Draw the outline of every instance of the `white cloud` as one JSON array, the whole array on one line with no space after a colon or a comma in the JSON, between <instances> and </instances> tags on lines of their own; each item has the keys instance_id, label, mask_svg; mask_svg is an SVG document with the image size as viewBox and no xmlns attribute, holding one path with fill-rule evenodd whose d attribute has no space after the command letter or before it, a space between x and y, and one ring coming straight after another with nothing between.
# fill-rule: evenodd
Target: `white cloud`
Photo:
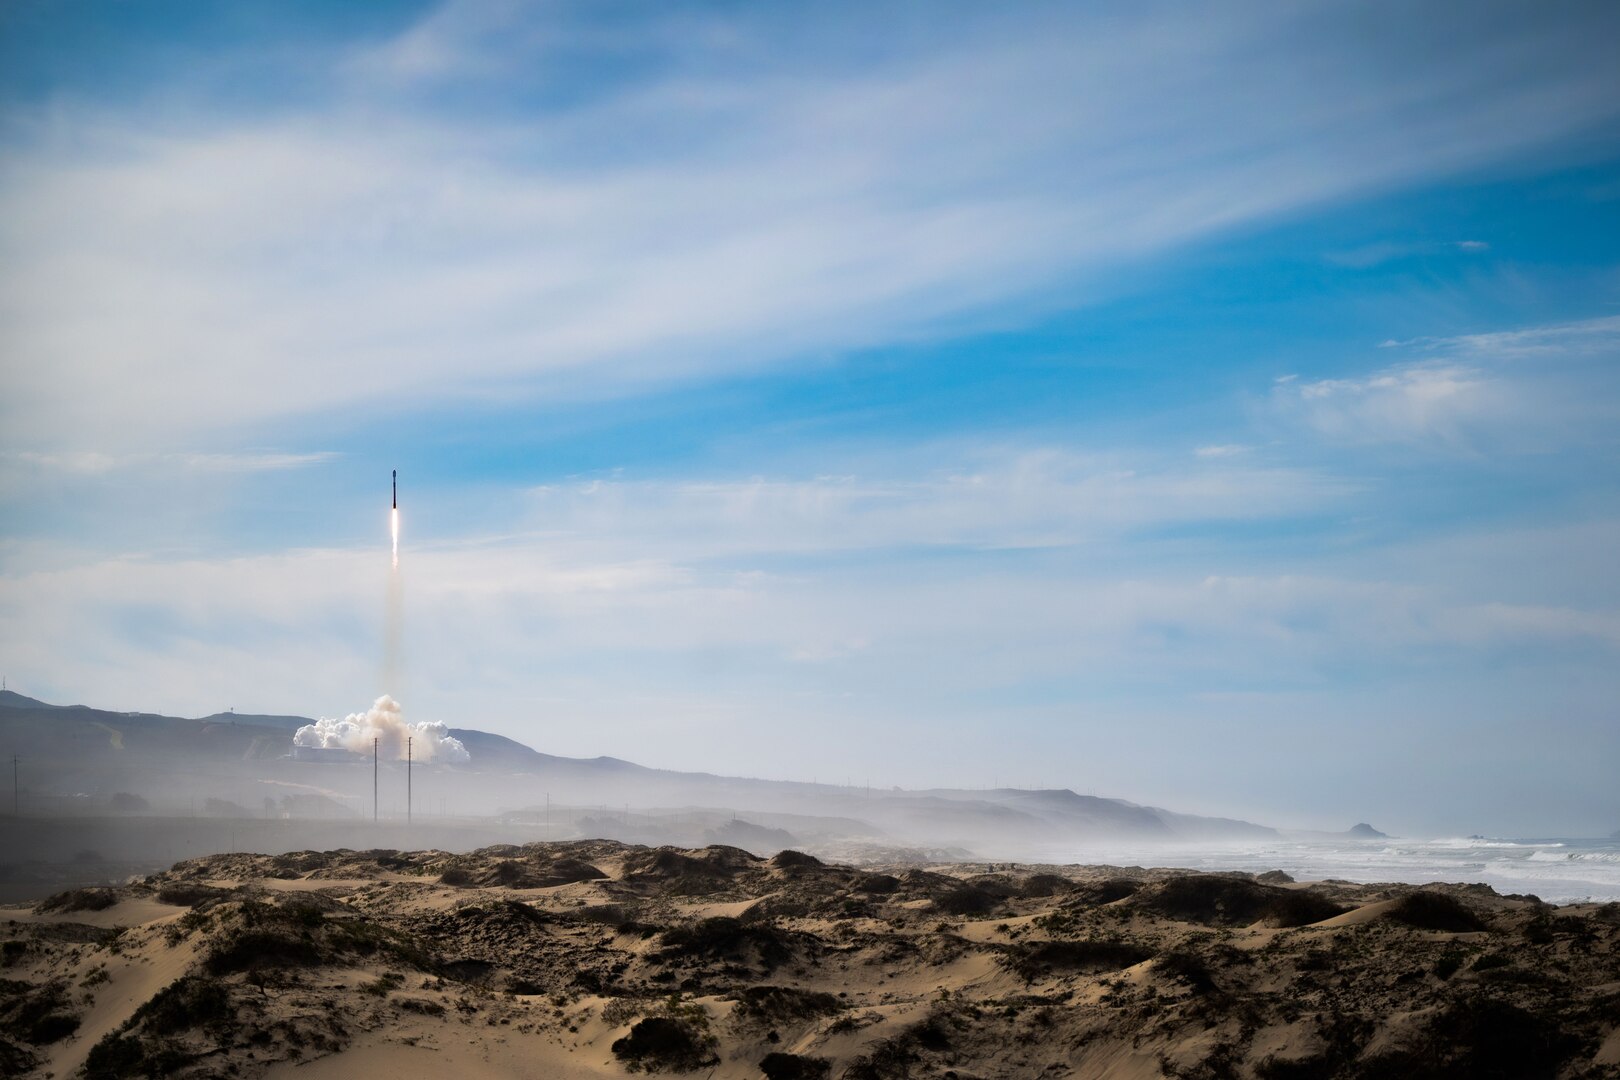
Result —
<instances>
[{"instance_id":1,"label":"white cloud","mask_svg":"<svg viewBox=\"0 0 1620 1080\"><path fill-rule=\"evenodd\" d=\"M340 456L333 452L286 453L282 452L192 453L130 453L112 454L96 451L21 451L6 452L3 456L23 465L55 472L96 475L131 469L172 469L214 473L264 472L306 467L331 461Z\"/></svg>"},{"instance_id":2,"label":"white cloud","mask_svg":"<svg viewBox=\"0 0 1620 1080\"><path fill-rule=\"evenodd\" d=\"M1327 258L1330 263L1355 269L1368 269L1394 260L1419 256L1462 252L1466 254L1479 254L1490 250L1490 245L1484 241L1470 240L1444 242L1436 241L1404 241L1386 240L1372 243L1348 250L1329 253Z\"/></svg>"},{"instance_id":3,"label":"white cloud","mask_svg":"<svg viewBox=\"0 0 1620 1080\"><path fill-rule=\"evenodd\" d=\"M1085 558L1062 566L963 562L830 570L809 566L764 575L732 560L723 565L589 561L542 541L410 553L405 563L405 689L400 695L417 717L541 737L522 718L501 715L497 703L507 696L548 696L603 717L605 727L564 735L574 752L593 753L652 722L645 701L708 702L764 715L805 691L853 693L867 715L916 715L958 695L1003 692L1053 679L1198 690L1224 686L1319 687L1330 672L1371 660L1381 670L1427 664L1444 671L1470 670L1456 655L1539 644L1620 649L1620 614L1612 610L1505 601L1405 584L1296 574L1198 577L1145 565L1135 580L1109 580L1088 572ZM0 579L0 649L21 686L56 686L103 703L199 712L252 699L264 708L330 711L376 687L386 562L370 553L304 552L282 556L214 561L111 560L33 571L15 568ZM1118 549L1098 548L1094 557L1116 559Z\"/></svg>"},{"instance_id":4,"label":"white cloud","mask_svg":"<svg viewBox=\"0 0 1620 1080\"><path fill-rule=\"evenodd\" d=\"M1501 410L1505 403L1499 387L1475 367L1445 362L1423 362L1387 368L1366 377L1285 383L1274 386L1273 397L1283 408L1298 415L1324 436L1350 442L1411 442L1434 441L1460 446L1469 423Z\"/></svg>"},{"instance_id":5,"label":"white cloud","mask_svg":"<svg viewBox=\"0 0 1620 1080\"><path fill-rule=\"evenodd\" d=\"M1566 361L1593 358L1611 358L1620 352L1620 315L1501 331L1445 337L1424 337L1401 341L1390 340L1382 343L1383 347L1444 354L1477 362L1505 363L1548 358Z\"/></svg>"},{"instance_id":6,"label":"white cloud","mask_svg":"<svg viewBox=\"0 0 1620 1080\"><path fill-rule=\"evenodd\" d=\"M1316 513L1357 491L1357 485L1308 470L1240 465L1214 460L1193 464L1083 455L1062 449L1020 449L960 453L952 468L898 474L892 461L875 476L661 482L599 479L533 490L532 520L560 539L587 538L590 546L640 544L640 537L656 535L664 552L675 558L758 553L814 553L952 547L990 550L1061 547L1117 537L1163 525L1292 517Z\"/></svg>"},{"instance_id":7,"label":"white cloud","mask_svg":"<svg viewBox=\"0 0 1620 1080\"><path fill-rule=\"evenodd\" d=\"M1534 76L1503 83L1462 46L1366 83L1327 13L1224 12L1193 22L1146 12L1109 20L981 14L914 39L899 34L884 62L869 64L775 19L659 19L608 34L574 10L452 4L387 45L341 59L333 99L242 119L218 114L160 129L143 113L54 101L48 114L11 109L11 142L0 177L0 342L8 356L3 412L9 439L44 448L70 432L98 432L96 450L204 429L239 429L378 399L420 401L448 394L602 394L928 332L933 322L1027 296L1065 274L1084 273L1315 203L1428 176L1542 145L1620 111L1613 75L1570 61L1570 29L1547 21L1497 44ZM607 55L616 78L571 97L512 80L543 79L551 58ZM543 106L469 113L437 107L431 93L450 79L459 91L524 90ZM689 58L694 48L710 66L638 66L620 53ZM1391 41L1421 41L1426 25Z\"/></svg>"},{"instance_id":8,"label":"white cloud","mask_svg":"<svg viewBox=\"0 0 1620 1080\"><path fill-rule=\"evenodd\" d=\"M1354 377L1304 380L1290 374L1274 381L1270 400L1278 415L1303 423L1330 440L1353 444L1394 443L1437 446L1460 452L1539 451L1610 437L1616 420L1614 359L1620 355L1620 317L1599 319L1480 334L1383 341L1378 347L1423 356Z\"/></svg>"}]
</instances>

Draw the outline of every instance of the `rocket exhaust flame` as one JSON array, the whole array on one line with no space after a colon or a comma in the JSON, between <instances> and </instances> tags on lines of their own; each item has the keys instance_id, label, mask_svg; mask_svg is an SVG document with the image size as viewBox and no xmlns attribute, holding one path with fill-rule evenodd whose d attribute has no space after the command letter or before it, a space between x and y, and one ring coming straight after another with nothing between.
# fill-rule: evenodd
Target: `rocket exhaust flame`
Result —
<instances>
[{"instance_id":1,"label":"rocket exhaust flame","mask_svg":"<svg viewBox=\"0 0 1620 1080\"><path fill-rule=\"evenodd\" d=\"M400 660L403 613L402 585L399 560L400 517L397 502L397 469L392 476L392 495L390 517L390 529L392 545L392 565L388 576L384 658L382 674L385 692L392 694L400 693Z\"/></svg>"},{"instance_id":2,"label":"rocket exhaust flame","mask_svg":"<svg viewBox=\"0 0 1620 1080\"><path fill-rule=\"evenodd\" d=\"M399 517L397 503L397 470L393 470L391 478L391 493L392 497L390 522L392 543L393 566L397 571L398 563Z\"/></svg>"}]
</instances>

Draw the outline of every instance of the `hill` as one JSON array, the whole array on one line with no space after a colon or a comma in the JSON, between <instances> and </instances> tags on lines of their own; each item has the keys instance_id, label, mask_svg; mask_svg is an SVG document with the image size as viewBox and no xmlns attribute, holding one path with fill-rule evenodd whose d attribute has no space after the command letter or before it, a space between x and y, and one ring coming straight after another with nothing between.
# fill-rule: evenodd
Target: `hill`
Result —
<instances>
[{"instance_id":1,"label":"hill","mask_svg":"<svg viewBox=\"0 0 1620 1080\"><path fill-rule=\"evenodd\" d=\"M881 836L928 847L958 847L1019 857L1081 841L1193 841L1275 836L1273 829L1248 822L1199 816L1066 790L874 789L663 770L611 757L571 758L547 754L505 736L460 727L451 731L472 756L467 763L419 765L413 772L413 813L425 817L531 814L548 805L589 811L593 821L620 820L622 835L679 837L681 808L724 808L764 826L772 815L794 815L799 839L829 839ZM403 763L383 761L375 780L369 758L327 763L291 759L291 732L312 720L297 716L224 713L192 718L54 705L8 691L0 696L0 752L25 759L23 790L35 814L82 813L105 807L118 792L136 794L158 813L194 813L200 805L230 803L250 816L285 816L317 801L343 808L348 816L403 815ZM659 822L647 820L648 807L671 808Z\"/></svg>"}]
</instances>

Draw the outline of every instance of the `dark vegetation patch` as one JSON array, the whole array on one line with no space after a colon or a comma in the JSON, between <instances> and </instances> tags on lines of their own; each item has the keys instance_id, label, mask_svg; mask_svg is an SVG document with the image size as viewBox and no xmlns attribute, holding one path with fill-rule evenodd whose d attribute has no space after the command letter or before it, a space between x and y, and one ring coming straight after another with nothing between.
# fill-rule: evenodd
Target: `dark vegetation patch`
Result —
<instances>
[{"instance_id":1,"label":"dark vegetation patch","mask_svg":"<svg viewBox=\"0 0 1620 1080\"><path fill-rule=\"evenodd\" d=\"M1003 963L1029 982L1055 973L1070 974L1095 974L1123 969L1153 958L1152 951L1136 944L1120 941L1091 940L1087 941L1044 941L1022 942L1010 946L1003 955Z\"/></svg>"},{"instance_id":2,"label":"dark vegetation patch","mask_svg":"<svg viewBox=\"0 0 1620 1080\"><path fill-rule=\"evenodd\" d=\"M396 1004L403 1010L421 1015L434 1016L442 1016L445 1011L444 1006L437 1002L425 999L405 997L396 1000Z\"/></svg>"},{"instance_id":3,"label":"dark vegetation patch","mask_svg":"<svg viewBox=\"0 0 1620 1080\"><path fill-rule=\"evenodd\" d=\"M1140 893L1134 901L1145 909L1175 920L1215 926L1240 926L1262 921L1271 926L1292 927L1311 924L1343 913L1347 909L1315 893L1266 885L1242 877L1208 874L1172 878Z\"/></svg>"},{"instance_id":4,"label":"dark vegetation patch","mask_svg":"<svg viewBox=\"0 0 1620 1080\"><path fill-rule=\"evenodd\" d=\"M0 1076L22 1076L37 1066L39 1058L37 1054L25 1047L4 1037L0 1037Z\"/></svg>"},{"instance_id":5,"label":"dark vegetation patch","mask_svg":"<svg viewBox=\"0 0 1620 1080\"><path fill-rule=\"evenodd\" d=\"M899 876L896 891L907 899L931 899L943 893L961 886L961 879L918 869L909 869Z\"/></svg>"},{"instance_id":6,"label":"dark vegetation patch","mask_svg":"<svg viewBox=\"0 0 1620 1080\"><path fill-rule=\"evenodd\" d=\"M470 958L460 958L443 963L441 970L445 976L456 981L480 986L489 984L497 970L494 964L485 960Z\"/></svg>"},{"instance_id":7,"label":"dark vegetation patch","mask_svg":"<svg viewBox=\"0 0 1620 1080\"><path fill-rule=\"evenodd\" d=\"M337 901L308 895L288 904L270 904L246 900L233 912L226 908L222 928L211 936L202 966L211 975L314 966L360 958L384 958L421 971L435 971L440 967L436 956L414 939L399 931L359 916Z\"/></svg>"},{"instance_id":8,"label":"dark vegetation patch","mask_svg":"<svg viewBox=\"0 0 1620 1080\"><path fill-rule=\"evenodd\" d=\"M1483 982L1501 985L1535 987L1551 989L1562 985L1562 980L1549 972L1536 968L1510 966L1481 973L1481 978Z\"/></svg>"},{"instance_id":9,"label":"dark vegetation patch","mask_svg":"<svg viewBox=\"0 0 1620 1080\"><path fill-rule=\"evenodd\" d=\"M671 928L662 934L660 959L668 960L688 958L739 960L752 959L766 971L774 970L793 956L798 936L767 923L751 923L727 916L718 916Z\"/></svg>"},{"instance_id":10,"label":"dark vegetation patch","mask_svg":"<svg viewBox=\"0 0 1620 1080\"><path fill-rule=\"evenodd\" d=\"M634 850L626 855L623 866L623 880L634 882L663 882L692 878L729 879L742 871L750 869L764 860L740 849L716 845L701 850L696 856L668 847Z\"/></svg>"},{"instance_id":11,"label":"dark vegetation patch","mask_svg":"<svg viewBox=\"0 0 1620 1080\"><path fill-rule=\"evenodd\" d=\"M1438 958L1432 972L1442 981L1450 979L1462 966L1465 958L1463 953L1454 949L1449 949Z\"/></svg>"},{"instance_id":12,"label":"dark vegetation patch","mask_svg":"<svg viewBox=\"0 0 1620 1080\"><path fill-rule=\"evenodd\" d=\"M966 885L950 889L936 896L933 901L935 909L944 914L959 916L986 915L995 911L1000 904L996 896L976 885Z\"/></svg>"},{"instance_id":13,"label":"dark vegetation patch","mask_svg":"<svg viewBox=\"0 0 1620 1080\"><path fill-rule=\"evenodd\" d=\"M262 928L244 930L228 933L210 944L204 966L213 975L222 975L250 971L316 965L326 958L325 953L307 932L301 935L278 929Z\"/></svg>"},{"instance_id":14,"label":"dark vegetation patch","mask_svg":"<svg viewBox=\"0 0 1620 1080\"><path fill-rule=\"evenodd\" d=\"M633 921L629 910L623 905L611 903L587 905L579 908L564 909L555 913L555 917L561 922L622 927Z\"/></svg>"},{"instance_id":15,"label":"dark vegetation patch","mask_svg":"<svg viewBox=\"0 0 1620 1080\"><path fill-rule=\"evenodd\" d=\"M1195 996L1214 992L1218 987L1206 962L1196 954L1186 949L1177 949L1160 956L1155 965L1157 970L1168 977L1188 987Z\"/></svg>"},{"instance_id":16,"label":"dark vegetation patch","mask_svg":"<svg viewBox=\"0 0 1620 1080\"><path fill-rule=\"evenodd\" d=\"M922 1052L944 1053L951 1050L953 1045L952 1019L936 1013L903 1029L892 1037L879 1041L853 1060L842 1075L847 1080L891 1080L910 1077L914 1066L922 1061Z\"/></svg>"},{"instance_id":17,"label":"dark vegetation patch","mask_svg":"<svg viewBox=\"0 0 1620 1080\"><path fill-rule=\"evenodd\" d=\"M124 1080L131 1077L166 1077L178 1071L193 1060L195 1056L166 1041L147 1041L115 1031L110 1033L91 1048L84 1066L84 1080Z\"/></svg>"},{"instance_id":18,"label":"dark vegetation patch","mask_svg":"<svg viewBox=\"0 0 1620 1080\"><path fill-rule=\"evenodd\" d=\"M173 882L161 885L155 895L157 902L167 905L197 909L205 908L232 895L233 890L191 882Z\"/></svg>"},{"instance_id":19,"label":"dark vegetation patch","mask_svg":"<svg viewBox=\"0 0 1620 1080\"><path fill-rule=\"evenodd\" d=\"M829 993L769 985L756 985L739 991L733 995L736 1004L733 1015L742 1020L778 1023L787 1021L809 1019L838 1013L846 1007L843 1001Z\"/></svg>"},{"instance_id":20,"label":"dark vegetation patch","mask_svg":"<svg viewBox=\"0 0 1620 1080\"><path fill-rule=\"evenodd\" d=\"M1074 889L1074 883L1068 879L1055 874L1039 873L1031 875L1023 881L1020 890L1021 895L1027 898L1048 898L1066 893Z\"/></svg>"},{"instance_id":21,"label":"dark vegetation patch","mask_svg":"<svg viewBox=\"0 0 1620 1080\"><path fill-rule=\"evenodd\" d=\"M1365 1080L1552 1080L1576 1048L1576 1040L1562 1030L1556 1015L1538 1015L1510 1003L1478 996L1454 1002L1437 1015L1406 1047L1364 1062L1357 1075Z\"/></svg>"},{"instance_id":22,"label":"dark vegetation patch","mask_svg":"<svg viewBox=\"0 0 1620 1080\"><path fill-rule=\"evenodd\" d=\"M1010 899L1022 894L1021 885L1006 875L998 874L983 874L967 879L967 884L998 900Z\"/></svg>"},{"instance_id":23,"label":"dark vegetation patch","mask_svg":"<svg viewBox=\"0 0 1620 1080\"><path fill-rule=\"evenodd\" d=\"M77 1030L81 1020L72 1013L68 984L59 980L41 984L36 984L15 980L0 980L0 1035L11 1041L39 1046L54 1043Z\"/></svg>"},{"instance_id":24,"label":"dark vegetation patch","mask_svg":"<svg viewBox=\"0 0 1620 1080\"><path fill-rule=\"evenodd\" d=\"M447 867L440 873L439 880L440 884L459 888L474 887L475 879L473 871L465 865L454 864Z\"/></svg>"},{"instance_id":25,"label":"dark vegetation patch","mask_svg":"<svg viewBox=\"0 0 1620 1080\"><path fill-rule=\"evenodd\" d=\"M881 1041L862 1054L854 1058L842 1074L843 1080L887 1080L910 1077L911 1067L921 1060L913 1045L902 1039L888 1039Z\"/></svg>"},{"instance_id":26,"label":"dark vegetation patch","mask_svg":"<svg viewBox=\"0 0 1620 1080\"><path fill-rule=\"evenodd\" d=\"M105 910L115 905L120 899L118 889L109 887L88 887L64 891L39 902L34 909L39 914Z\"/></svg>"},{"instance_id":27,"label":"dark vegetation patch","mask_svg":"<svg viewBox=\"0 0 1620 1080\"><path fill-rule=\"evenodd\" d=\"M203 976L185 976L161 990L136 1011L132 1019L143 1026L147 1034L163 1036L197 1028L221 1029L229 1025L234 1015L229 986L220 980Z\"/></svg>"},{"instance_id":28,"label":"dark vegetation patch","mask_svg":"<svg viewBox=\"0 0 1620 1080\"><path fill-rule=\"evenodd\" d=\"M742 848L723 844L712 844L701 849L698 856L701 860L730 874L757 869L766 860Z\"/></svg>"},{"instance_id":29,"label":"dark vegetation patch","mask_svg":"<svg viewBox=\"0 0 1620 1080\"><path fill-rule=\"evenodd\" d=\"M1343 914L1349 909L1317 893L1303 890L1285 890L1263 911L1262 918L1270 926L1286 928L1310 925Z\"/></svg>"},{"instance_id":30,"label":"dark vegetation patch","mask_svg":"<svg viewBox=\"0 0 1620 1080\"><path fill-rule=\"evenodd\" d=\"M820 868L825 865L822 861L811 855L785 848L770 859L770 864L776 868L797 867Z\"/></svg>"},{"instance_id":31,"label":"dark vegetation patch","mask_svg":"<svg viewBox=\"0 0 1620 1080\"><path fill-rule=\"evenodd\" d=\"M1323 1054L1299 1059L1280 1059L1271 1055L1255 1066L1255 1075L1258 1080L1319 1080L1336 1074L1328 1067L1327 1059Z\"/></svg>"},{"instance_id":32,"label":"dark vegetation patch","mask_svg":"<svg viewBox=\"0 0 1620 1080\"><path fill-rule=\"evenodd\" d=\"M864 874L858 878L855 886L856 890L870 895L885 896L893 893L900 889L901 885L900 879L889 874Z\"/></svg>"},{"instance_id":33,"label":"dark vegetation patch","mask_svg":"<svg viewBox=\"0 0 1620 1080\"><path fill-rule=\"evenodd\" d=\"M764 860L740 849L715 844L694 854L669 847L632 850L624 859L622 883L643 892L651 891L664 896L703 896L729 890L738 876L756 869Z\"/></svg>"},{"instance_id":34,"label":"dark vegetation patch","mask_svg":"<svg viewBox=\"0 0 1620 1080\"><path fill-rule=\"evenodd\" d=\"M580 859L565 857L553 859L530 855L492 860L475 856L457 859L443 870L439 879L442 884L458 887L499 887L515 889L549 888L586 881L605 880L608 875L597 867Z\"/></svg>"},{"instance_id":35,"label":"dark vegetation patch","mask_svg":"<svg viewBox=\"0 0 1620 1080\"><path fill-rule=\"evenodd\" d=\"M831 1062L827 1059L772 1051L758 1064L766 1080L823 1080L830 1076Z\"/></svg>"},{"instance_id":36,"label":"dark vegetation patch","mask_svg":"<svg viewBox=\"0 0 1620 1080\"><path fill-rule=\"evenodd\" d=\"M607 879L608 875L598 867L582 860L565 858L553 861L547 868L547 878L552 884L544 887Z\"/></svg>"},{"instance_id":37,"label":"dark vegetation patch","mask_svg":"<svg viewBox=\"0 0 1620 1080\"><path fill-rule=\"evenodd\" d=\"M399 989L403 984L403 977L395 972L385 972L376 979L365 983L358 987L359 991L374 997L385 998L391 993Z\"/></svg>"},{"instance_id":38,"label":"dark vegetation patch","mask_svg":"<svg viewBox=\"0 0 1620 1080\"><path fill-rule=\"evenodd\" d=\"M334 853L318 852L306 850L275 855L270 858L270 872L266 875L282 880L295 880L311 872L328 867L333 861L333 855L355 855L345 849ZM396 854L390 851L372 851L365 855L388 857Z\"/></svg>"},{"instance_id":39,"label":"dark vegetation patch","mask_svg":"<svg viewBox=\"0 0 1620 1080\"><path fill-rule=\"evenodd\" d=\"M768 922L772 920L811 917L843 918L866 917L872 915L872 907L869 901L845 894L834 888L823 890L799 890L785 891L763 897L744 910L739 917L746 922Z\"/></svg>"},{"instance_id":40,"label":"dark vegetation patch","mask_svg":"<svg viewBox=\"0 0 1620 1080\"><path fill-rule=\"evenodd\" d=\"M1134 896L1141 890L1142 886L1140 882L1124 878L1110 878L1105 880L1074 883L1071 888L1072 896L1068 902L1073 905L1096 906L1112 903Z\"/></svg>"},{"instance_id":41,"label":"dark vegetation patch","mask_svg":"<svg viewBox=\"0 0 1620 1080\"><path fill-rule=\"evenodd\" d=\"M472 904L454 909L449 916L462 928L516 927L529 928L543 926L553 922L553 916L548 912L523 902L511 900L500 900L490 903Z\"/></svg>"},{"instance_id":42,"label":"dark vegetation patch","mask_svg":"<svg viewBox=\"0 0 1620 1080\"><path fill-rule=\"evenodd\" d=\"M673 1017L657 1016L639 1020L627 1035L615 1041L611 1047L612 1053L631 1068L654 1072L664 1069L680 1072L692 1071L718 1064L719 1058L713 1051L715 1040L690 1020Z\"/></svg>"},{"instance_id":43,"label":"dark vegetation patch","mask_svg":"<svg viewBox=\"0 0 1620 1080\"><path fill-rule=\"evenodd\" d=\"M1486 923L1469 907L1452 895L1431 891L1418 891L1407 894L1386 912L1388 918L1415 928L1447 932L1468 932L1486 930Z\"/></svg>"},{"instance_id":44,"label":"dark vegetation patch","mask_svg":"<svg viewBox=\"0 0 1620 1080\"><path fill-rule=\"evenodd\" d=\"M1549 914L1545 911L1538 911L1519 929L1524 939L1532 944L1541 945L1551 944L1556 938L1555 924Z\"/></svg>"},{"instance_id":45,"label":"dark vegetation patch","mask_svg":"<svg viewBox=\"0 0 1620 1080\"><path fill-rule=\"evenodd\" d=\"M9 941L0 947L0 958L8 964L20 959L29 949L40 944L85 944L98 945L105 944L118 937L122 930L99 927L77 922L48 922L34 924L21 929L33 942L23 940Z\"/></svg>"}]
</instances>

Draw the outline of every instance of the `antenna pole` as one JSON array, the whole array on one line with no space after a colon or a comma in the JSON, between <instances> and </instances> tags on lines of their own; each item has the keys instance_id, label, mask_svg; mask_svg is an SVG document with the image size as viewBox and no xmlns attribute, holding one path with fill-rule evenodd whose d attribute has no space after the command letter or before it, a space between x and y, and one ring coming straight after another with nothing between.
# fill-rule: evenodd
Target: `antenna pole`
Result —
<instances>
[{"instance_id":1,"label":"antenna pole","mask_svg":"<svg viewBox=\"0 0 1620 1080\"><path fill-rule=\"evenodd\" d=\"M379 739L374 737L373 744L374 784L374 823L378 822L378 749Z\"/></svg>"},{"instance_id":2,"label":"antenna pole","mask_svg":"<svg viewBox=\"0 0 1620 1080\"><path fill-rule=\"evenodd\" d=\"M13 771L14 817L20 817L20 791L18 779L18 757L14 754L13 761Z\"/></svg>"},{"instance_id":3,"label":"antenna pole","mask_svg":"<svg viewBox=\"0 0 1620 1080\"><path fill-rule=\"evenodd\" d=\"M412 802L411 798L412 792L412 749L413 737L408 737L407 742L407 824L410 825L412 818Z\"/></svg>"}]
</instances>

